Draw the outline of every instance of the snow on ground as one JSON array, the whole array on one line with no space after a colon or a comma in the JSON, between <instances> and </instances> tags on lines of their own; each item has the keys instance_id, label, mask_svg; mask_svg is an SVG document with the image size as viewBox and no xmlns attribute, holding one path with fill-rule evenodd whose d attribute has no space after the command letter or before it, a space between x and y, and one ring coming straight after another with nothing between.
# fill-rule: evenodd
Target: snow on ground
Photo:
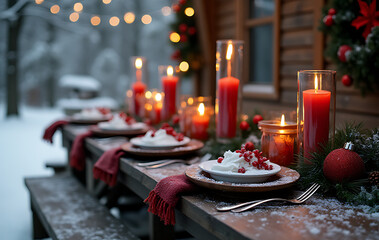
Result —
<instances>
[{"instance_id":1,"label":"snow on ground","mask_svg":"<svg viewBox=\"0 0 379 240\"><path fill-rule=\"evenodd\" d=\"M5 109L4 105L0 105L0 168L1 172L0 177L0 239L13 240L18 240L31 239L32 230L32 226L29 195L22 179L26 176L44 176L52 174L52 170L46 169L43 164L47 161L65 161L66 152L61 144L61 135L58 131L54 137L54 145L46 144L42 139L43 130L51 122L63 116L62 111L55 109L21 107L21 116L18 118L5 118Z\"/></svg>"}]
</instances>

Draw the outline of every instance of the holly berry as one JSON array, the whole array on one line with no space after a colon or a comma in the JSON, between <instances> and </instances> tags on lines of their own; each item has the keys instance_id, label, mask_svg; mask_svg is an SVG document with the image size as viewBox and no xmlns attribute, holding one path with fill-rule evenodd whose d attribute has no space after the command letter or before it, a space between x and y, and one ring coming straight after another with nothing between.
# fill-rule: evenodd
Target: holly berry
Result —
<instances>
[{"instance_id":1,"label":"holly berry","mask_svg":"<svg viewBox=\"0 0 379 240\"><path fill-rule=\"evenodd\" d=\"M332 15L326 15L323 19L324 24L327 26L332 26L334 22L333 17Z\"/></svg>"},{"instance_id":2,"label":"holly berry","mask_svg":"<svg viewBox=\"0 0 379 240\"><path fill-rule=\"evenodd\" d=\"M188 30L188 34L190 35L194 35L196 32L196 28L194 27L189 27Z\"/></svg>"},{"instance_id":3,"label":"holly berry","mask_svg":"<svg viewBox=\"0 0 379 240\"><path fill-rule=\"evenodd\" d=\"M184 137L185 136L181 133L178 133L175 137L177 141L180 141L178 142L183 141Z\"/></svg>"},{"instance_id":4,"label":"holly berry","mask_svg":"<svg viewBox=\"0 0 379 240\"><path fill-rule=\"evenodd\" d=\"M179 31L183 33L187 31L188 27L186 24L183 23L179 25Z\"/></svg>"},{"instance_id":5,"label":"holly berry","mask_svg":"<svg viewBox=\"0 0 379 240\"><path fill-rule=\"evenodd\" d=\"M347 53L348 55L352 49L349 45L341 45L338 50L337 55L339 59L341 62L345 62L347 61L346 57Z\"/></svg>"},{"instance_id":6,"label":"holly berry","mask_svg":"<svg viewBox=\"0 0 379 240\"><path fill-rule=\"evenodd\" d=\"M243 167L242 167L238 169L238 173L245 173L246 171L247 170Z\"/></svg>"},{"instance_id":7,"label":"holly berry","mask_svg":"<svg viewBox=\"0 0 379 240\"><path fill-rule=\"evenodd\" d=\"M178 115L174 115L172 118L173 125L174 124L178 124L180 120L179 116Z\"/></svg>"},{"instance_id":8,"label":"holly berry","mask_svg":"<svg viewBox=\"0 0 379 240\"><path fill-rule=\"evenodd\" d=\"M253 122L254 124L258 124L259 121L263 120L263 117L260 115L255 115L253 118Z\"/></svg>"},{"instance_id":9,"label":"holly berry","mask_svg":"<svg viewBox=\"0 0 379 240\"><path fill-rule=\"evenodd\" d=\"M328 15L332 15L332 16L336 14L336 10L334 8L330 8L328 12Z\"/></svg>"},{"instance_id":10,"label":"holly berry","mask_svg":"<svg viewBox=\"0 0 379 240\"><path fill-rule=\"evenodd\" d=\"M174 11L175 12L179 12L180 10L180 6L176 4L172 6L172 8Z\"/></svg>"},{"instance_id":11,"label":"holly berry","mask_svg":"<svg viewBox=\"0 0 379 240\"><path fill-rule=\"evenodd\" d=\"M102 115L106 115L110 113L111 112L109 108L102 107L98 107L97 109Z\"/></svg>"},{"instance_id":12,"label":"holly berry","mask_svg":"<svg viewBox=\"0 0 379 240\"><path fill-rule=\"evenodd\" d=\"M169 127L171 126L167 123L163 123L161 127L161 129L164 129Z\"/></svg>"},{"instance_id":13,"label":"holly berry","mask_svg":"<svg viewBox=\"0 0 379 240\"><path fill-rule=\"evenodd\" d=\"M167 134L169 135L173 135L174 131L175 130L171 127L166 127L168 128L165 128Z\"/></svg>"},{"instance_id":14,"label":"holly berry","mask_svg":"<svg viewBox=\"0 0 379 240\"><path fill-rule=\"evenodd\" d=\"M180 41L183 42L187 42L188 39L186 35L182 34L180 36Z\"/></svg>"},{"instance_id":15,"label":"holly berry","mask_svg":"<svg viewBox=\"0 0 379 240\"><path fill-rule=\"evenodd\" d=\"M250 127L249 123L247 121L243 121L239 124L241 125L239 126L242 131L247 131Z\"/></svg>"},{"instance_id":16,"label":"holly berry","mask_svg":"<svg viewBox=\"0 0 379 240\"><path fill-rule=\"evenodd\" d=\"M253 151L255 148L254 144L251 142L247 142L244 147L245 147L245 149L249 151Z\"/></svg>"},{"instance_id":17,"label":"holly berry","mask_svg":"<svg viewBox=\"0 0 379 240\"><path fill-rule=\"evenodd\" d=\"M217 161L219 162L217 163L222 163L223 159L223 157L219 157Z\"/></svg>"},{"instance_id":18,"label":"holly berry","mask_svg":"<svg viewBox=\"0 0 379 240\"><path fill-rule=\"evenodd\" d=\"M353 81L351 77L348 75L343 75L342 79L341 80L344 85L348 87L352 85Z\"/></svg>"}]
</instances>

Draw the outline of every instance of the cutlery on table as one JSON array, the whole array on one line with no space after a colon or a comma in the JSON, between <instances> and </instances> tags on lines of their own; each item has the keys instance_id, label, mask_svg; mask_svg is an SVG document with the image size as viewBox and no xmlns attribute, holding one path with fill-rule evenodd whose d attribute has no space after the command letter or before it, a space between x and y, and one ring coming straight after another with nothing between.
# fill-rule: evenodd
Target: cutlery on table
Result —
<instances>
[{"instance_id":1,"label":"cutlery on table","mask_svg":"<svg viewBox=\"0 0 379 240\"><path fill-rule=\"evenodd\" d=\"M199 162L201 162L209 160L211 156L211 154L207 154L202 157L196 157L190 160L174 159L172 159L157 161L146 163L141 163L137 164L137 166L141 166L151 169L163 167L174 163L183 163L187 165L190 165Z\"/></svg>"},{"instance_id":2,"label":"cutlery on table","mask_svg":"<svg viewBox=\"0 0 379 240\"><path fill-rule=\"evenodd\" d=\"M315 183L301 195L294 199L273 198L269 199L261 200L257 200L243 203L230 206L221 207L215 208L219 211L227 211L231 210L233 212L237 213L245 211L255 207L261 204L272 201L282 201L289 202L295 204L301 204L305 202L307 200L319 189L320 185Z\"/></svg>"}]
</instances>

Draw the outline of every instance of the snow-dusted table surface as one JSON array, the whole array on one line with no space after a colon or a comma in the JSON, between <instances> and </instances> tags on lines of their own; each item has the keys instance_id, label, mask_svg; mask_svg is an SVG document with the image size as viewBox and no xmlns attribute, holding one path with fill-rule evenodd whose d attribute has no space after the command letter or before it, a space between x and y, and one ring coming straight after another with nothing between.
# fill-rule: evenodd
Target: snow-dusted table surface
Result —
<instances>
[{"instance_id":1,"label":"snow-dusted table surface","mask_svg":"<svg viewBox=\"0 0 379 240\"><path fill-rule=\"evenodd\" d=\"M201 189L197 194L182 197L176 209L176 222L197 239L334 239L379 239L379 213L369 213L367 206L353 206L342 203L334 199L326 199L318 195L314 196L303 205L291 205L276 203L259 207L243 213L217 212L214 206L225 205L255 199L262 199L270 197L293 197L300 193L293 189L289 189L268 193L257 193L243 194L218 192L205 189ZM120 164L119 181L125 185L142 198L145 199L158 181L165 177L185 172L186 164L177 164L157 169L146 169L135 165L141 160L130 158L122 158ZM86 144L92 164L86 166L91 166L105 150L119 146L124 140L107 141L88 139ZM165 227L161 224L154 222L151 229L154 238L173 236L166 232L173 230L169 227ZM69 125L63 128L63 142L72 142L73 138L83 130ZM87 183L87 188L91 191L91 184ZM92 172L92 168L88 172Z\"/></svg>"}]
</instances>

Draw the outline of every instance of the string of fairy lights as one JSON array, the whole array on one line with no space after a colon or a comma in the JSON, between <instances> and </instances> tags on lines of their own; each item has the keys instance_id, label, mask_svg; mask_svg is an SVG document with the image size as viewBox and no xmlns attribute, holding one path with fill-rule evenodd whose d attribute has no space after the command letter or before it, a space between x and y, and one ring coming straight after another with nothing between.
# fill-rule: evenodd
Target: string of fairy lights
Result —
<instances>
[{"instance_id":1,"label":"string of fairy lights","mask_svg":"<svg viewBox=\"0 0 379 240\"><path fill-rule=\"evenodd\" d=\"M115 27L119 25L123 19L126 24L131 24L136 22L137 18L134 12L126 12L121 19L117 16L102 16L98 14L91 14L90 21L91 26L99 26L102 21L108 20L108 25ZM68 18L70 21L74 23L78 21L80 17L84 10L84 5L80 2L75 2L72 8L72 12L69 13ZM144 14L140 19L141 22L146 25L150 24L153 20L151 14ZM62 12L61 6L58 4L53 4L49 9L51 13L56 15ZM169 16L172 12L172 8L169 6L165 6L160 9L161 14L164 16ZM194 8L189 7L185 10L185 14L189 17L194 16ZM180 42L180 36L178 40L177 36L170 37L170 40L174 42ZM35 4L39 5L43 4L46 0L35 0ZM110 4L113 0L102 0L104 5Z\"/></svg>"},{"instance_id":2,"label":"string of fairy lights","mask_svg":"<svg viewBox=\"0 0 379 240\"><path fill-rule=\"evenodd\" d=\"M61 6L55 3L45 7L49 9L50 13L56 15L60 14L64 15L67 14L69 20L73 23L77 23L81 15L88 15L90 24L95 27L99 25L107 20L109 25L113 27L117 27L123 20L126 24L133 24L138 20L136 14L130 11L125 13L121 19L117 16L101 15L99 14L85 13L83 4L81 2L77 2L73 4L72 9L67 12L67 10L63 10ZM169 16L174 9L175 12L175 5L171 6L164 6L159 10L163 16ZM179 43L181 39L180 33L175 32L171 32L169 36L170 41L174 43ZM146 25L150 24L153 21L152 14L144 14L140 19L141 22ZM180 71L184 72L188 71L189 67L189 63L185 61L181 61L179 65ZM196 13L192 7L188 7L183 11L187 17L191 17ZM34 0L36 5L41 5L48 1L42 0ZM102 0L104 5L110 4L113 0Z\"/></svg>"}]
</instances>

